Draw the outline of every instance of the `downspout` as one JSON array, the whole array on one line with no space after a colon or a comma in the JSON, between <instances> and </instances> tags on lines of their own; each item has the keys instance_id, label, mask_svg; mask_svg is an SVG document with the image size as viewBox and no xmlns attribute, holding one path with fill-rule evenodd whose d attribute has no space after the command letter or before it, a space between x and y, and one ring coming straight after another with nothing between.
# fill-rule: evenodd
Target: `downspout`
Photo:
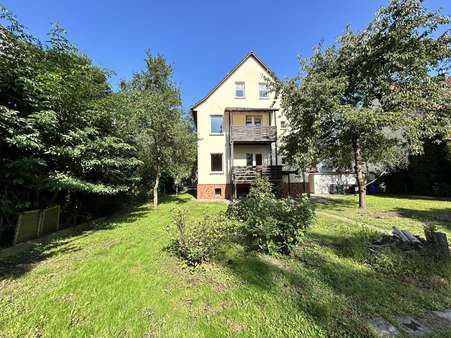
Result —
<instances>
[{"instance_id":1,"label":"downspout","mask_svg":"<svg viewBox=\"0 0 451 338\"><path fill-rule=\"evenodd\" d=\"M275 159L276 167L278 164L278 154L277 139L278 137L277 128L276 111L273 112L274 116L274 125L276 129L275 142Z\"/></svg>"}]
</instances>

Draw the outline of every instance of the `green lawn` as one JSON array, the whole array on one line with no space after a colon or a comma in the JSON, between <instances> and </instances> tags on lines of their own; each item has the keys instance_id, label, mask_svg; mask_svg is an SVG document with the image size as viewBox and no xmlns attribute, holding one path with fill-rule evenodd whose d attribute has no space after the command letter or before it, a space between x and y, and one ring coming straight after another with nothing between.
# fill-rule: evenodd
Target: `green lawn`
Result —
<instances>
[{"instance_id":1,"label":"green lawn","mask_svg":"<svg viewBox=\"0 0 451 338\"><path fill-rule=\"evenodd\" d=\"M156 210L143 206L124 216L114 218L99 225L94 229L46 241L14 257L0 257L0 337L30 336L35 337L80 337L84 336L107 337L215 337L222 336L295 337L358 336L367 337L371 335L365 324L365 319L376 315L389 316L401 313L412 313L428 310L451 308L450 267L440 270L431 269L428 276L420 278L399 278L375 271L371 266L350 254L349 246L361 243L362 227L324 215L318 216L308 236L292 257L278 258L248 253L238 246L231 247L220 255L217 260L194 269L185 268L165 250L170 240L165 228L169 221L171 208L180 203L188 206L192 217L197 217L206 212L217 212L226 208L224 203L200 203L185 194L177 199L168 200ZM426 217L434 217L436 210L450 210L451 202L371 197L368 202L370 213L393 212L394 208L413 210ZM353 218L355 211L349 203L351 196L329 204L326 210ZM390 216L415 230L421 225L419 219L403 214ZM376 218L376 223L382 226L382 218Z\"/></svg>"},{"instance_id":2,"label":"green lawn","mask_svg":"<svg viewBox=\"0 0 451 338\"><path fill-rule=\"evenodd\" d=\"M366 211L356 210L358 203L358 196L354 195L341 196L337 195L332 195L321 198L318 210L350 218L356 221L374 225L387 230L391 230L393 226L408 230L416 234L424 237L423 230L423 224L430 223L437 225L440 231L446 232L449 238L451 235L451 201L447 200L439 200L428 198L377 196L371 195L367 196L367 200L368 206Z\"/></svg>"}]
</instances>

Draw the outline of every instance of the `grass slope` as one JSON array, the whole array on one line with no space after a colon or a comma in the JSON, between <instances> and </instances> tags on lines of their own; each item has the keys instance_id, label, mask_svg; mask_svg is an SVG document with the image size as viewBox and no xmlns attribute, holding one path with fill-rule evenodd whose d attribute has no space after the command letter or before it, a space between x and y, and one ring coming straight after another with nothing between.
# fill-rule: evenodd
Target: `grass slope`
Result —
<instances>
[{"instance_id":1,"label":"grass slope","mask_svg":"<svg viewBox=\"0 0 451 338\"><path fill-rule=\"evenodd\" d=\"M215 261L192 270L185 268L164 250L170 239L165 229L170 220L170 210L179 203L188 206L192 217L224 210L226 206L221 203L199 203L184 195L176 199L168 200L156 210L143 206L124 216L112 219L99 225L95 229L51 240L35 246L18 256L0 259L0 336L10 337L23 336L68 337L92 336L101 337L138 337L147 336L178 337L261 336L282 337L371 336L364 321L368 316L380 315L385 316L451 307L451 288L449 278L431 273L427 281L419 279L400 279L377 272L365 263L349 254L348 246L361 243L361 228L326 216L319 216L311 232L293 257L278 258L248 253L238 246L229 248ZM351 214L346 208L347 217Z\"/></svg>"},{"instance_id":2,"label":"grass slope","mask_svg":"<svg viewBox=\"0 0 451 338\"><path fill-rule=\"evenodd\" d=\"M451 201L447 200L436 200L431 198L409 197L381 196L370 195L366 197L368 205L367 210L357 210L358 200L358 196L352 195L341 196L339 195L324 196L319 198L320 203L317 209L330 213L346 217L359 222L366 223L381 227L382 229L391 230L393 226L408 230L415 234L423 236L423 224L430 223L437 225L439 231L447 233L448 237L451 237Z\"/></svg>"}]
</instances>

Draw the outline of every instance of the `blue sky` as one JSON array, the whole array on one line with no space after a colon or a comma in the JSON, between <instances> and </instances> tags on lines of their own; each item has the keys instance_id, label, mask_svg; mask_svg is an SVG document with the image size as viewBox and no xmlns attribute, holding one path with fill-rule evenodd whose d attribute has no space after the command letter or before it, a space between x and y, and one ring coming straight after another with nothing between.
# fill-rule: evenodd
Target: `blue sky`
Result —
<instances>
[{"instance_id":1,"label":"blue sky","mask_svg":"<svg viewBox=\"0 0 451 338\"><path fill-rule=\"evenodd\" d=\"M19 19L35 36L45 39L51 23L57 21L68 31L69 38L98 65L117 72L110 80L115 89L120 79L129 79L134 72L142 69L146 49L163 54L174 67L176 81L181 88L184 108L188 109L193 103L201 98L237 63L250 51L254 51L281 78L290 77L296 74L298 67L296 59L297 55L309 56L313 46L322 40L327 44L334 42L348 23L355 29L363 29L373 17L376 9L388 2L380 0L306 0L290 1L248 0L244 1L188 0L147 1L143 0L116 1L110 0L75 0L71 1L51 0L0 0L2 4L15 13ZM451 2L447 0L426 0L425 5L431 8L442 7L445 14L451 14Z\"/></svg>"}]
</instances>

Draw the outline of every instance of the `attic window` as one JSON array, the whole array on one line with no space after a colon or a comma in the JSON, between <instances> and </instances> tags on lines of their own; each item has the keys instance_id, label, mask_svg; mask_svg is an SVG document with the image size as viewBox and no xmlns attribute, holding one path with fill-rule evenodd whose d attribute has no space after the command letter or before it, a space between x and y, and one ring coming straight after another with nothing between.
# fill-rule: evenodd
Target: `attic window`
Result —
<instances>
[{"instance_id":1,"label":"attic window","mask_svg":"<svg viewBox=\"0 0 451 338\"><path fill-rule=\"evenodd\" d=\"M245 83L243 82L235 82L235 97L238 98L244 98L245 96Z\"/></svg>"}]
</instances>

